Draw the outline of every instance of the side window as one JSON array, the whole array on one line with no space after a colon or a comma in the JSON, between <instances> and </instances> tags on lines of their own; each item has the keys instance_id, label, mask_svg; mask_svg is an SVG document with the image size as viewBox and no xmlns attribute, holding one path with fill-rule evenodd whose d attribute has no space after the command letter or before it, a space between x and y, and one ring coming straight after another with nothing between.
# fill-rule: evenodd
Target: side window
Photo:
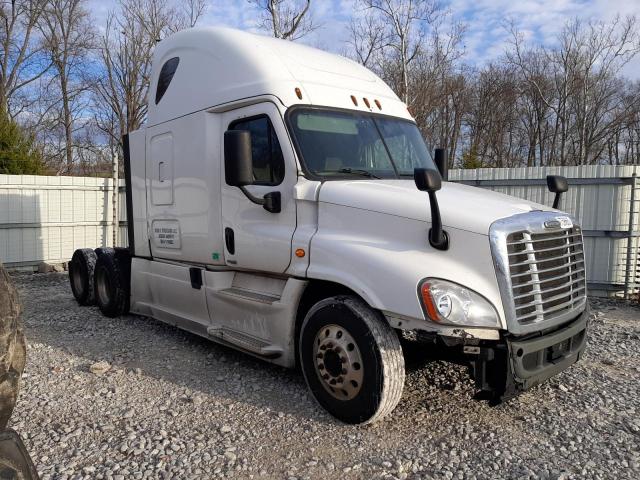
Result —
<instances>
[{"instance_id":1,"label":"side window","mask_svg":"<svg viewBox=\"0 0 640 480\"><path fill-rule=\"evenodd\" d=\"M170 83L175 73L179 63L179 57L173 57L165 62L161 69L158 79L155 98L155 103L158 104L167 90Z\"/></svg>"},{"instance_id":2,"label":"side window","mask_svg":"<svg viewBox=\"0 0 640 480\"><path fill-rule=\"evenodd\" d=\"M282 151L275 131L267 115L243 120L239 120L232 123L229 128L235 130L245 130L251 132L254 184L261 185L268 185L272 186L280 184L284 178L285 169Z\"/></svg>"}]
</instances>

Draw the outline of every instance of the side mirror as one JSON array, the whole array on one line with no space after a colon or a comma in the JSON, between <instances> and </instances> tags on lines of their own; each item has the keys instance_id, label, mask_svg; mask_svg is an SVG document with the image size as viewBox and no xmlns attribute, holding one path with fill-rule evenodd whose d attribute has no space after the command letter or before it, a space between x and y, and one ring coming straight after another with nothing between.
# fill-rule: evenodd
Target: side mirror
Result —
<instances>
[{"instance_id":1,"label":"side mirror","mask_svg":"<svg viewBox=\"0 0 640 480\"><path fill-rule=\"evenodd\" d=\"M553 208L557 209L559 205L561 194L567 192L568 188L568 183L566 177L557 175L547 175L547 185L550 192L555 193L555 196L553 204Z\"/></svg>"},{"instance_id":2,"label":"side mirror","mask_svg":"<svg viewBox=\"0 0 640 480\"><path fill-rule=\"evenodd\" d=\"M267 193L261 198L255 196L244 187L254 184L251 136L250 132L241 130L227 130L224 134L224 146L225 178L227 185L238 187L251 202L263 206L264 209L272 213L279 213L281 210L281 195L279 191Z\"/></svg>"},{"instance_id":3,"label":"side mirror","mask_svg":"<svg viewBox=\"0 0 640 480\"><path fill-rule=\"evenodd\" d=\"M439 173L434 170L430 169L420 168L414 168L414 181L419 191L434 192L441 189L441 177Z\"/></svg>"},{"instance_id":4,"label":"side mirror","mask_svg":"<svg viewBox=\"0 0 640 480\"><path fill-rule=\"evenodd\" d=\"M431 220L432 226L429 232L429 242L431 246L439 250L447 250L449 246L449 239L447 233L443 230L436 192L441 189L441 176L437 171L430 169L414 168L414 180L418 190L427 192L429 196L431 215Z\"/></svg>"},{"instance_id":5,"label":"side mirror","mask_svg":"<svg viewBox=\"0 0 640 480\"><path fill-rule=\"evenodd\" d=\"M434 160L437 167L440 173L442 180L448 181L448 168L447 153L445 149L441 148L436 148L434 155Z\"/></svg>"},{"instance_id":6,"label":"side mirror","mask_svg":"<svg viewBox=\"0 0 640 480\"><path fill-rule=\"evenodd\" d=\"M224 133L225 178L227 184L231 186L242 187L253 183L253 168L252 153L251 136L250 132L241 130L229 130Z\"/></svg>"}]
</instances>

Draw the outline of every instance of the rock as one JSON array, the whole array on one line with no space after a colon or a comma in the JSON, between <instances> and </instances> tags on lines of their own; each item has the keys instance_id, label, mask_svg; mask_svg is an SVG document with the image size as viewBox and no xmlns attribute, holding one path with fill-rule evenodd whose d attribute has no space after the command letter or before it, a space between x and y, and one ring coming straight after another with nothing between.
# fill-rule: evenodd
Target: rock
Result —
<instances>
[{"instance_id":1,"label":"rock","mask_svg":"<svg viewBox=\"0 0 640 480\"><path fill-rule=\"evenodd\" d=\"M49 273L54 272L54 266L50 264L45 262L41 262L38 266L38 273Z\"/></svg>"},{"instance_id":2,"label":"rock","mask_svg":"<svg viewBox=\"0 0 640 480\"><path fill-rule=\"evenodd\" d=\"M41 262L38 266L38 273L51 273L56 272L60 273L65 271L65 267L64 264L52 264L45 262Z\"/></svg>"},{"instance_id":3,"label":"rock","mask_svg":"<svg viewBox=\"0 0 640 480\"><path fill-rule=\"evenodd\" d=\"M93 364L89 367L90 372L97 375L100 375L105 373L111 369L111 365L106 361L102 360L104 361L100 361Z\"/></svg>"}]
</instances>

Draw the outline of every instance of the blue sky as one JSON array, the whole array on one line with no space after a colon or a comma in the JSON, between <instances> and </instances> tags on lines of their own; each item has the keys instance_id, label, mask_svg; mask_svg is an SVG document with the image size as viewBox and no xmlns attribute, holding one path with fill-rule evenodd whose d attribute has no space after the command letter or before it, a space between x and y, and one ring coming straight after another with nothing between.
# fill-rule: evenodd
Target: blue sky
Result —
<instances>
[{"instance_id":1,"label":"blue sky","mask_svg":"<svg viewBox=\"0 0 640 480\"><path fill-rule=\"evenodd\" d=\"M529 41L549 45L553 43L557 34L568 20L577 17L585 20L594 19L609 21L617 14L623 15L636 14L640 19L640 0L440 0L448 8L453 19L467 24L465 40L465 58L468 63L481 65L503 53L508 40L508 35L503 26L506 19L513 19ZM343 52L349 35L348 24L353 15L357 13L356 0L312 0L313 17L321 27L304 39L305 43L339 53ZM258 11L246 0L209 0L206 14L200 25L222 25L255 31L259 30ZM90 0L93 13L99 24L109 9L114 7L114 0ZM640 80L640 56L625 68L625 75Z\"/></svg>"}]
</instances>

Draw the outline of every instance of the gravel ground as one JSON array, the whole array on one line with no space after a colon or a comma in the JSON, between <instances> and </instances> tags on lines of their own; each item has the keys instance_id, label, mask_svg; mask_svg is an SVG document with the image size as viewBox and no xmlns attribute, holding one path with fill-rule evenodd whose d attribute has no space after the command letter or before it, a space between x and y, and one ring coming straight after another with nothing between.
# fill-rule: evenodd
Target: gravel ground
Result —
<instances>
[{"instance_id":1,"label":"gravel ground","mask_svg":"<svg viewBox=\"0 0 640 480\"><path fill-rule=\"evenodd\" d=\"M320 409L309 396L300 373L276 367L150 319L128 316L115 319L103 318L96 308L80 307L73 300L65 274L14 275L24 303L28 356L21 394L10 425L21 433L43 479L215 478L338 479L565 478L640 478L640 308L613 302L593 301L588 352L582 361L549 382L495 409L471 398L474 389L463 368L436 361L411 359L403 399L391 416L374 426L358 427L342 425ZM101 360L108 363L106 372L89 368Z\"/></svg>"}]
</instances>

